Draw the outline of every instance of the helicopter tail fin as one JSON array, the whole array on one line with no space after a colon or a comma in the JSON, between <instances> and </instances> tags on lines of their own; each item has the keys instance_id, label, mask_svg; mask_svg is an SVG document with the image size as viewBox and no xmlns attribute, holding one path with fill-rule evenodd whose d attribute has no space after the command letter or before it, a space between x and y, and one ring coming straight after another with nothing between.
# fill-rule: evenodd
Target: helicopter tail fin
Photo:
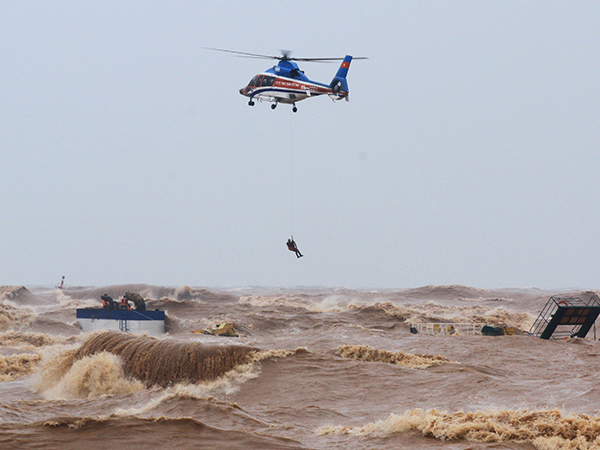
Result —
<instances>
[{"instance_id":1,"label":"helicopter tail fin","mask_svg":"<svg viewBox=\"0 0 600 450\"><path fill-rule=\"evenodd\" d=\"M350 55L346 55L330 85L334 95L339 99L344 98L348 101L348 85L346 79L352 58Z\"/></svg>"}]
</instances>

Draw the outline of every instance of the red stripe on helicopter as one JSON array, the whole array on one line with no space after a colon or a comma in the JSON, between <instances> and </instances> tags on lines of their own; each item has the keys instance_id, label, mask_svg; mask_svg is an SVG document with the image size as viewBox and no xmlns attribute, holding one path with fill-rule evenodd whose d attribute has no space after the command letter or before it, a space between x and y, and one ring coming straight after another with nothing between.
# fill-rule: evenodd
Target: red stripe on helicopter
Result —
<instances>
[{"instance_id":1,"label":"red stripe on helicopter","mask_svg":"<svg viewBox=\"0 0 600 450\"><path fill-rule=\"evenodd\" d=\"M273 82L273 87L275 87L303 91L309 90L312 92L321 93L325 93L329 91L329 89L325 87L318 86L305 84L292 81L284 80L280 79L276 79L274 83Z\"/></svg>"},{"instance_id":2,"label":"red stripe on helicopter","mask_svg":"<svg viewBox=\"0 0 600 450\"><path fill-rule=\"evenodd\" d=\"M343 68L348 69L350 66L350 62L342 61L344 62L342 62L340 67Z\"/></svg>"}]
</instances>

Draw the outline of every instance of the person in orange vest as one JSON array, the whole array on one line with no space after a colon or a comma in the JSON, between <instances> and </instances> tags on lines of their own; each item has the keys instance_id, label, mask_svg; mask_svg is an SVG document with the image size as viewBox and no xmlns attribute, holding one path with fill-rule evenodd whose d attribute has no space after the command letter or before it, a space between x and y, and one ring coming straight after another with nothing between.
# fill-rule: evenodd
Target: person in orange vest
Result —
<instances>
[{"instance_id":1,"label":"person in orange vest","mask_svg":"<svg viewBox=\"0 0 600 450\"><path fill-rule=\"evenodd\" d=\"M125 294L125 298L129 301L127 302L132 302L135 306L135 310L138 311L145 311L146 307L145 302L142 296L136 293L132 293L128 292Z\"/></svg>"},{"instance_id":2,"label":"person in orange vest","mask_svg":"<svg viewBox=\"0 0 600 450\"><path fill-rule=\"evenodd\" d=\"M120 309L125 310L131 310L131 306L129 304L129 300L128 302L127 296L123 296L120 303L121 307Z\"/></svg>"},{"instance_id":3,"label":"person in orange vest","mask_svg":"<svg viewBox=\"0 0 600 450\"><path fill-rule=\"evenodd\" d=\"M105 294L101 296L103 307L104 309L108 309L113 310L117 309L117 305L115 301L109 296Z\"/></svg>"}]
</instances>

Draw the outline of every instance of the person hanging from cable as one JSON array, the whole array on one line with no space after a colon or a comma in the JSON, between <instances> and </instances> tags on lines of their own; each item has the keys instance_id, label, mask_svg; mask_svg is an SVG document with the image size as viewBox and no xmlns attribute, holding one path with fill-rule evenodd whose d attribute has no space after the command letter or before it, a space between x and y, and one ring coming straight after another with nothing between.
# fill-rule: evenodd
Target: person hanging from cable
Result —
<instances>
[{"instance_id":1,"label":"person hanging from cable","mask_svg":"<svg viewBox=\"0 0 600 450\"><path fill-rule=\"evenodd\" d=\"M288 249L296 254L297 258L299 258L303 256L298 249L296 244L294 240L293 239L293 235L289 240L288 238L287 245Z\"/></svg>"}]
</instances>

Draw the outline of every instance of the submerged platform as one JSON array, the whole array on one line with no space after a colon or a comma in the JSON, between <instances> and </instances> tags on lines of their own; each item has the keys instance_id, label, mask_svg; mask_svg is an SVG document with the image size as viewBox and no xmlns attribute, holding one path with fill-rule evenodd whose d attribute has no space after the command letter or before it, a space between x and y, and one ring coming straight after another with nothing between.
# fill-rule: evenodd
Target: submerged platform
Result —
<instances>
[{"instance_id":1,"label":"submerged platform","mask_svg":"<svg viewBox=\"0 0 600 450\"><path fill-rule=\"evenodd\" d=\"M571 337L585 338L593 325L600 314L600 301L595 295L588 299L551 297L529 331L529 335L547 339L559 337Z\"/></svg>"},{"instance_id":2,"label":"submerged platform","mask_svg":"<svg viewBox=\"0 0 600 450\"><path fill-rule=\"evenodd\" d=\"M149 311L121 310L115 310L91 308L76 309L76 318L83 330L87 332L101 330L110 330L137 333L146 333L154 335L165 334L165 312L158 310Z\"/></svg>"}]
</instances>

